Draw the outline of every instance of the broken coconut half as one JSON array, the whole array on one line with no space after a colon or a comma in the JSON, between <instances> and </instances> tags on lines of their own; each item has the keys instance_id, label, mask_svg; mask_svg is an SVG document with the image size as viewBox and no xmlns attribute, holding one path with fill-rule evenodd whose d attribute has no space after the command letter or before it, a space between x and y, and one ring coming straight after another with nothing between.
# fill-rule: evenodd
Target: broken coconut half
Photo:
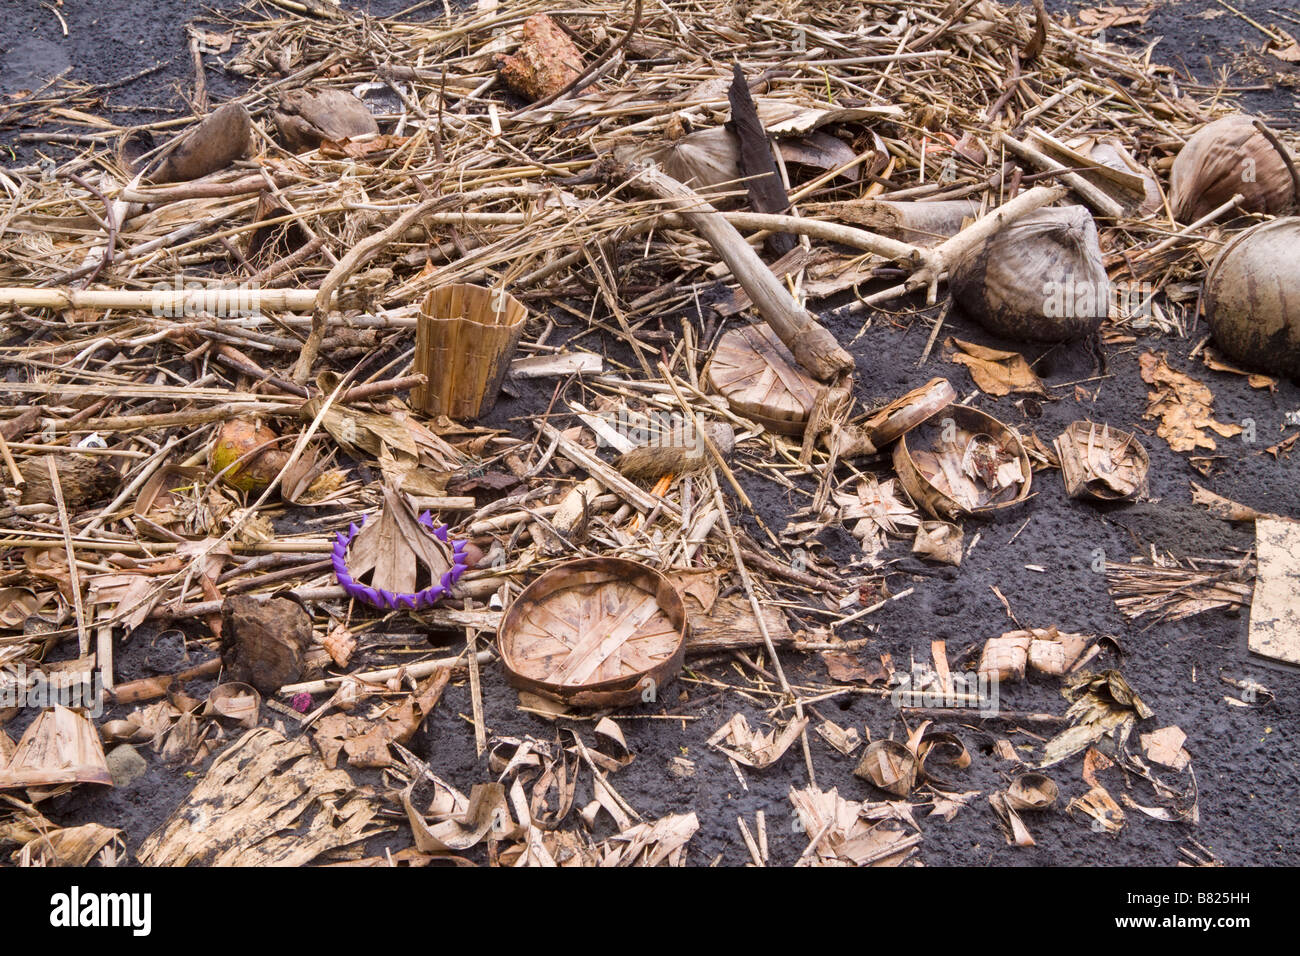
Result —
<instances>
[{"instance_id":1,"label":"broken coconut half","mask_svg":"<svg viewBox=\"0 0 1300 956\"><path fill-rule=\"evenodd\" d=\"M941 519L1005 509L1026 499L1029 494L1032 470L1029 458L1017 433L991 416L963 405L950 405L900 438L894 449L893 462L896 473L911 498L934 517Z\"/></svg>"}]
</instances>

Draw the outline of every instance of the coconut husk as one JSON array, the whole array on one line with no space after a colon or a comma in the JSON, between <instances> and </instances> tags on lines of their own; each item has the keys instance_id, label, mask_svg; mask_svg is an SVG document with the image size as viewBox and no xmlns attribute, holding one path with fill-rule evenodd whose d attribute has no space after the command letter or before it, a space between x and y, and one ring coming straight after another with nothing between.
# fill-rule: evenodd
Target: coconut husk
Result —
<instances>
[{"instance_id":1,"label":"coconut husk","mask_svg":"<svg viewBox=\"0 0 1300 956\"><path fill-rule=\"evenodd\" d=\"M53 458L65 504L69 510L75 511L106 497L117 488L122 480L111 458L106 456L61 454L56 456L38 456L24 460L18 467L24 479L21 495L21 504L54 504L56 499L47 463Z\"/></svg>"},{"instance_id":2,"label":"coconut husk","mask_svg":"<svg viewBox=\"0 0 1300 956\"><path fill-rule=\"evenodd\" d=\"M1081 137L1070 141L1067 145L1079 151L1083 156L1104 168L1080 171L1080 173L1142 217L1157 212L1164 206L1164 194L1158 178L1147 168L1138 163L1120 141L1113 137ZM1138 180L1135 186L1133 176Z\"/></svg>"},{"instance_id":3,"label":"coconut husk","mask_svg":"<svg viewBox=\"0 0 1300 956\"><path fill-rule=\"evenodd\" d=\"M1175 218L1182 222L1195 221L1227 202L1237 193L1244 198L1239 207L1242 212L1278 214L1288 211L1296 198L1294 180L1281 154L1255 126L1253 117L1235 113L1209 123L1190 138L1175 158L1170 175L1170 202Z\"/></svg>"},{"instance_id":4,"label":"coconut husk","mask_svg":"<svg viewBox=\"0 0 1300 956\"><path fill-rule=\"evenodd\" d=\"M1249 368L1296 377L1300 376L1300 270L1296 266L1296 256L1300 246L1300 217L1289 217L1259 224L1235 236L1224 246L1206 274L1203 287L1203 300L1207 321L1219 347L1229 356Z\"/></svg>"},{"instance_id":5,"label":"coconut husk","mask_svg":"<svg viewBox=\"0 0 1300 956\"><path fill-rule=\"evenodd\" d=\"M643 480L654 480L666 474L680 475L696 471L712 460L703 436L699 435L691 422L685 422L679 427L665 434L654 436L650 442L623 453L614 460L613 465L626 477ZM734 449L735 433L729 424L719 422L706 425L707 436L724 460L729 459Z\"/></svg>"},{"instance_id":6,"label":"coconut husk","mask_svg":"<svg viewBox=\"0 0 1300 956\"><path fill-rule=\"evenodd\" d=\"M564 31L547 14L536 14L526 19L523 26L522 43L515 54L500 59L499 63L502 81L514 92L530 101L534 101L557 95L572 83L578 80L583 70L583 60L580 52Z\"/></svg>"},{"instance_id":7,"label":"coconut husk","mask_svg":"<svg viewBox=\"0 0 1300 956\"><path fill-rule=\"evenodd\" d=\"M875 453L956 400L956 396L947 378L937 377L872 413L862 422L848 425L832 431L830 438L838 457L844 459Z\"/></svg>"},{"instance_id":8,"label":"coconut husk","mask_svg":"<svg viewBox=\"0 0 1300 956\"><path fill-rule=\"evenodd\" d=\"M208 466L224 483L243 492L258 493L268 486L288 462L290 456L276 446L279 435L260 421L240 419L231 419L221 424L216 437L208 451Z\"/></svg>"},{"instance_id":9,"label":"coconut husk","mask_svg":"<svg viewBox=\"0 0 1300 956\"><path fill-rule=\"evenodd\" d=\"M272 695L283 685L297 681L301 675L304 653L312 642L312 624L310 616L299 603L287 597L274 596L264 602L253 596L231 595L224 600L222 608L222 655L226 665L228 680L252 685L265 694Z\"/></svg>"},{"instance_id":10,"label":"coconut husk","mask_svg":"<svg viewBox=\"0 0 1300 956\"><path fill-rule=\"evenodd\" d=\"M703 194L742 188L744 175L740 162L740 139L728 126L717 126L693 131L661 144L620 149L617 154L624 161L651 160L659 164L669 175ZM815 130L802 136L776 138L775 145L786 164L822 170L839 169L855 159L853 151L835 136ZM736 204L720 197L711 201L720 206ZM854 170L839 173L838 178L854 178ZM792 184L800 178L791 172Z\"/></svg>"},{"instance_id":11,"label":"coconut husk","mask_svg":"<svg viewBox=\"0 0 1300 956\"><path fill-rule=\"evenodd\" d=\"M1104 266L1096 225L1090 212L1080 205L1039 209L1011 223L954 266L949 283L955 299L969 315L993 333L1015 341L1067 341L1081 338L1097 330L1107 314L1110 284Z\"/></svg>"},{"instance_id":12,"label":"coconut husk","mask_svg":"<svg viewBox=\"0 0 1300 956\"><path fill-rule=\"evenodd\" d=\"M733 80L728 92L731 113L727 125L738 137L740 170L744 178L750 207L757 212L772 213L784 213L789 207L789 200L773 155L768 137L758 116L755 104L740 63L736 61L733 65ZM795 244L795 237L786 233L771 233L765 243L769 251L778 258L791 250Z\"/></svg>"},{"instance_id":13,"label":"coconut husk","mask_svg":"<svg viewBox=\"0 0 1300 956\"><path fill-rule=\"evenodd\" d=\"M1033 144L1051 159L1073 168L1081 178L1118 203L1120 208L1128 214L1143 216L1162 207L1163 198L1157 179L1150 171L1139 165L1116 138L1091 135L1077 137L1067 142L1062 142L1039 130L1030 130L1029 137Z\"/></svg>"},{"instance_id":14,"label":"coconut husk","mask_svg":"<svg viewBox=\"0 0 1300 956\"><path fill-rule=\"evenodd\" d=\"M739 161L739 137L724 125L695 131L660 145L626 151L626 156L655 161L672 177L704 194L727 187L737 187L742 177Z\"/></svg>"},{"instance_id":15,"label":"coconut husk","mask_svg":"<svg viewBox=\"0 0 1300 956\"><path fill-rule=\"evenodd\" d=\"M302 152L316 148L324 141L336 142L378 135L379 128L372 114L360 99L345 90L327 89L292 89L281 96L272 115L284 146L295 152Z\"/></svg>"},{"instance_id":16,"label":"coconut husk","mask_svg":"<svg viewBox=\"0 0 1300 956\"><path fill-rule=\"evenodd\" d=\"M150 177L150 181L159 184L197 179L225 168L248 152L252 141L252 127L250 115L242 103L228 103L210 114L171 151L156 172Z\"/></svg>"}]
</instances>

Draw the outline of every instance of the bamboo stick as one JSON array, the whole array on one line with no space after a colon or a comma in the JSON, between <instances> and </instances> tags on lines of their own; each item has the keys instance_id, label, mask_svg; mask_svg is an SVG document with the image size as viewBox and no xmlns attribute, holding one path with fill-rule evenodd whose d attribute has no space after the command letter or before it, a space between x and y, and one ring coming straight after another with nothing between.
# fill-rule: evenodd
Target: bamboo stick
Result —
<instances>
[{"instance_id":1,"label":"bamboo stick","mask_svg":"<svg viewBox=\"0 0 1300 956\"><path fill-rule=\"evenodd\" d=\"M317 694L326 692L338 687L345 680L355 680L367 683L382 683L402 675L417 679L426 677L443 668L457 668L466 667L463 654L452 657L441 658L412 664L350 674L345 677L334 677L282 686L279 691L279 696L293 696L300 693ZM475 656L476 661L481 664L490 662L494 656L492 651L480 651Z\"/></svg>"},{"instance_id":2,"label":"bamboo stick","mask_svg":"<svg viewBox=\"0 0 1300 956\"><path fill-rule=\"evenodd\" d=\"M147 311L155 314L173 316L207 314L225 315L265 311L311 311L317 300L317 289L239 289L80 290L63 287L40 288L28 287L0 287L0 306L62 310L114 310Z\"/></svg>"}]
</instances>

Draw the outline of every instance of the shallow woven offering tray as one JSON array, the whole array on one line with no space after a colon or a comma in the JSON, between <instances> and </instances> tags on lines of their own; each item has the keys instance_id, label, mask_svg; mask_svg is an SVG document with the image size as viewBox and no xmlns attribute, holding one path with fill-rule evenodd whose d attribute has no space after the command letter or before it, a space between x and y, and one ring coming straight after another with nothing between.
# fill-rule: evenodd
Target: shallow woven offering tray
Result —
<instances>
[{"instance_id":1,"label":"shallow woven offering tray","mask_svg":"<svg viewBox=\"0 0 1300 956\"><path fill-rule=\"evenodd\" d=\"M621 706L652 699L680 669L684 660L685 612L680 595L667 578L649 567L622 558L592 558L569 562L546 572L521 593L508 610L498 630L499 649L512 686L567 703L592 707Z\"/></svg>"},{"instance_id":2,"label":"shallow woven offering tray","mask_svg":"<svg viewBox=\"0 0 1300 956\"><path fill-rule=\"evenodd\" d=\"M766 324L759 324L733 329L724 334L719 341L706 373L710 386L727 399L734 411L779 434L802 435L816 399L819 385L800 369L789 350Z\"/></svg>"},{"instance_id":3,"label":"shallow woven offering tray","mask_svg":"<svg viewBox=\"0 0 1300 956\"><path fill-rule=\"evenodd\" d=\"M1146 491L1150 464L1147 452L1132 433L1085 421L1075 421L1054 442L1060 461L1066 491L1072 498L1090 497L1102 500L1123 500L1137 497Z\"/></svg>"}]
</instances>

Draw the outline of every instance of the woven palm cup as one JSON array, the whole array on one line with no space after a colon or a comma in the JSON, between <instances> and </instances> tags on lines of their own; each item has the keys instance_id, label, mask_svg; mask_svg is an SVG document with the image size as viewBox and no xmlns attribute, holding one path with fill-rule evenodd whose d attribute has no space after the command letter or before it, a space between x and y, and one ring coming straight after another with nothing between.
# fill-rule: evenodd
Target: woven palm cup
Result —
<instances>
[{"instance_id":1,"label":"woven palm cup","mask_svg":"<svg viewBox=\"0 0 1300 956\"><path fill-rule=\"evenodd\" d=\"M476 419L492 410L524 328L527 310L523 304L503 291L467 284L453 284L434 289L425 297L418 320L414 372L425 375L428 383L411 391L412 403L427 415L445 415L453 419Z\"/></svg>"}]
</instances>

